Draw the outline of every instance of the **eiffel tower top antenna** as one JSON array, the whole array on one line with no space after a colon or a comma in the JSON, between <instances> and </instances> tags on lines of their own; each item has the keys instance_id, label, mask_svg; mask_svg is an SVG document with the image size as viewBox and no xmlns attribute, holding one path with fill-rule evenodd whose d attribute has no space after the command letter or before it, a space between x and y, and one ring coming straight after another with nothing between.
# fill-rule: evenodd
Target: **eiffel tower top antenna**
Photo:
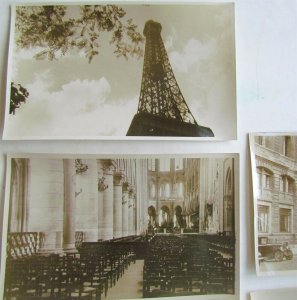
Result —
<instances>
[{"instance_id":1,"label":"eiffel tower top antenna","mask_svg":"<svg viewBox=\"0 0 297 300\"><path fill-rule=\"evenodd\" d=\"M213 136L211 129L198 125L187 104L180 90L169 61L161 36L161 32L162 28L161 24L152 20L146 22L143 33L146 38L145 52L140 96L137 114L134 117L128 131L127 135L156 136Z\"/></svg>"}]
</instances>

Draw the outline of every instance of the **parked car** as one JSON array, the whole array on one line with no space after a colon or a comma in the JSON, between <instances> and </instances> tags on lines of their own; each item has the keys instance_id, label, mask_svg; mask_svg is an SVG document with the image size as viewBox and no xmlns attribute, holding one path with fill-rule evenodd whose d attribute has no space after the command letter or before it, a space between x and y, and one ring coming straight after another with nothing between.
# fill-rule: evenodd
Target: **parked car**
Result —
<instances>
[{"instance_id":1,"label":"parked car","mask_svg":"<svg viewBox=\"0 0 297 300\"><path fill-rule=\"evenodd\" d=\"M283 261L284 257L287 260L292 260L293 258L293 253L289 246L288 242L285 242L281 244L279 243L275 243L259 244L258 248L259 254L259 260L260 262L266 259L275 259L275 261L279 261L277 262Z\"/></svg>"}]
</instances>

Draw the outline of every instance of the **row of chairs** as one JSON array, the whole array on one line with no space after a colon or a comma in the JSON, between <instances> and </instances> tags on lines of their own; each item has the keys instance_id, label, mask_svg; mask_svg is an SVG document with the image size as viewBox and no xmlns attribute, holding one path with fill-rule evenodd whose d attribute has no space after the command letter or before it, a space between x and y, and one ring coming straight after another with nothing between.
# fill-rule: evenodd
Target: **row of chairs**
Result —
<instances>
[{"instance_id":1,"label":"row of chairs","mask_svg":"<svg viewBox=\"0 0 297 300\"><path fill-rule=\"evenodd\" d=\"M85 247L81 249L79 253L66 254L62 256L55 254L47 256L32 256L17 260L7 259L5 287L5 299L95 299L100 300L102 295L107 296L108 290L111 286L115 285L117 280L123 275L125 270L131 262L135 262L135 254L125 247L110 247L106 246L96 248L92 247Z\"/></svg>"},{"instance_id":2,"label":"row of chairs","mask_svg":"<svg viewBox=\"0 0 297 300\"><path fill-rule=\"evenodd\" d=\"M149 243L149 255L145 260L143 274L144 274L143 295L145 297L179 296L203 294L234 294L234 267L233 258L226 258L221 253L216 250L210 249L208 243L204 240L197 237L185 237L181 238L176 236L157 236Z\"/></svg>"},{"instance_id":3,"label":"row of chairs","mask_svg":"<svg viewBox=\"0 0 297 300\"><path fill-rule=\"evenodd\" d=\"M50 299L56 298L63 299L74 299L79 298L92 299L94 295L96 299L100 299L100 286L94 287L88 286L86 285L88 274L84 268L79 263L76 259L71 259L67 258L67 260L56 255L52 255L49 257L42 257L34 256L19 260L7 260L5 288L5 299L41 299L45 298Z\"/></svg>"}]
</instances>

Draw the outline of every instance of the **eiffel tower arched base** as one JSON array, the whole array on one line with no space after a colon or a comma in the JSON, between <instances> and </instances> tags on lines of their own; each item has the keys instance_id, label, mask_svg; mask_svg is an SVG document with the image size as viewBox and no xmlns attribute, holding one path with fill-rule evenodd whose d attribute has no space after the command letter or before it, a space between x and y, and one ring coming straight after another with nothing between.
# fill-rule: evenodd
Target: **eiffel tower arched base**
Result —
<instances>
[{"instance_id":1,"label":"eiffel tower arched base","mask_svg":"<svg viewBox=\"0 0 297 300\"><path fill-rule=\"evenodd\" d=\"M213 137L214 135L210 128L201 126L197 124L192 124L162 117L147 113L138 113L134 116L126 136L149 136L188 137Z\"/></svg>"}]
</instances>

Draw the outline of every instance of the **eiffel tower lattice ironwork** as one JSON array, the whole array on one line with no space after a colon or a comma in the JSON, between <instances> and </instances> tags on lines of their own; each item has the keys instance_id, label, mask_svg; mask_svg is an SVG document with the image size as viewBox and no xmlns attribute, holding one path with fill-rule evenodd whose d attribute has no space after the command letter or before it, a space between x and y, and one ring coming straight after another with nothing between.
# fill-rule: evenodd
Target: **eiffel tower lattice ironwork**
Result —
<instances>
[{"instance_id":1,"label":"eiffel tower lattice ironwork","mask_svg":"<svg viewBox=\"0 0 297 300\"><path fill-rule=\"evenodd\" d=\"M161 24L151 20L146 22L143 33L146 38L145 53L143 69L143 73L138 110L132 121L126 136L168 136L199 137L214 136L212 129L198 125L187 104L180 90L172 70L161 36L161 32L162 28Z\"/></svg>"}]
</instances>

